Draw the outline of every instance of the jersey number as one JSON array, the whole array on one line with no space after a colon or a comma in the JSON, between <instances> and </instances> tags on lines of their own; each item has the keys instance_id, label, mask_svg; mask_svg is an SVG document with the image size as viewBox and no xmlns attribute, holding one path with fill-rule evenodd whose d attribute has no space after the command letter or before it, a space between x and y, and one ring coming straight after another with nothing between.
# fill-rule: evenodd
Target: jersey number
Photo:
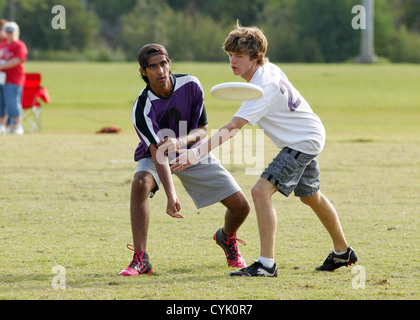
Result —
<instances>
[{"instance_id":1,"label":"jersey number","mask_svg":"<svg viewBox=\"0 0 420 320\"><path fill-rule=\"evenodd\" d=\"M293 100L292 90L288 83L284 80L281 80L280 83L280 90L283 95L285 95L287 92L288 100L288 105L289 109L293 112L294 111L298 108L301 103L301 100L298 98L294 103Z\"/></svg>"}]
</instances>

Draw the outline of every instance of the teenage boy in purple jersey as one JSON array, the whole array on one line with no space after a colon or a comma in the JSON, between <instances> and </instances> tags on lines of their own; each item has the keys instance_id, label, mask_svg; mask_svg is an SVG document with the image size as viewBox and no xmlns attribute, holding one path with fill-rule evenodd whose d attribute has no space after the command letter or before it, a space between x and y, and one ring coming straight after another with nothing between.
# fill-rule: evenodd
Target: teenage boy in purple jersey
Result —
<instances>
[{"instance_id":1,"label":"teenage boy in purple jersey","mask_svg":"<svg viewBox=\"0 0 420 320\"><path fill-rule=\"evenodd\" d=\"M184 218L180 213L181 207L174 185L168 159L175 159L175 149L197 147L207 135L207 122L204 104L204 95L200 82L195 76L170 73L171 61L165 48L158 44L148 44L141 48L138 55L141 75L147 85L140 93L133 106L132 113L133 123L140 140L139 144L135 152L135 161L138 161L132 184L130 213L133 239L133 245L126 246L135 252L132 261L119 275L128 276L153 273L149 257L146 252L149 218L148 197L152 198L162 184L167 197L166 213L173 218ZM250 210L250 205L239 186L230 174L211 153L206 153L198 162L182 173L175 173L198 208L205 207L220 201L226 208L224 227L219 229L213 236L217 244L223 248L229 266L242 268L247 266L239 251L236 236L237 230L245 220Z\"/></svg>"},{"instance_id":2,"label":"teenage boy in purple jersey","mask_svg":"<svg viewBox=\"0 0 420 320\"><path fill-rule=\"evenodd\" d=\"M172 169L180 172L196 161L197 157L210 151L229 139L246 124L258 125L280 150L278 155L269 165L251 190L257 216L260 238L260 255L257 262L248 267L231 273L232 276L277 276L278 272L274 254L277 218L271 197L278 191L288 197L292 192L314 211L329 233L334 247L323 264L315 269L321 271L332 271L340 267L351 265L357 261L357 254L347 243L336 210L320 190L319 168L317 155L322 151L325 141L325 129L320 119L313 111L308 103L295 88L281 69L268 61L265 56L267 49L267 40L262 31L255 27L248 28L239 26L229 34L224 44L224 49L229 56L231 67L234 74L240 76L248 82L261 87L264 92L263 97L250 101L245 101L231 120L208 140L194 149L180 151L181 155L172 162Z\"/></svg>"}]
</instances>

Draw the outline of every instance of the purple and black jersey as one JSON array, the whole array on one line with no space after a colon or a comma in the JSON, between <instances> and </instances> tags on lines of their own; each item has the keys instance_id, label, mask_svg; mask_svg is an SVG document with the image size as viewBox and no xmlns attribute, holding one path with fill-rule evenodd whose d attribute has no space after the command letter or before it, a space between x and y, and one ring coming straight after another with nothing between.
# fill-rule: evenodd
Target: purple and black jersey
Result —
<instances>
[{"instance_id":1,"label":"purple and black jersey","mask_svg":"<svg viewBox=\"0 0 420 320\"><path fill-rule=\"evenodd\" d=\"M203 90L199 81L196 77L190 75L172 74L170 76L173 83L173 90L170 98L162 98L156 95L151 89L149 85L141 91L134 104L132 110L132 115L133 123L137 133L141 140L135 152L134 159L138 161L143 158L151 157L149 149L150 144L156 145L166 137L178 137L183 136L200 126L207 125L206 111L204 105L204 95Z\"/></svg>"}]
</instances>

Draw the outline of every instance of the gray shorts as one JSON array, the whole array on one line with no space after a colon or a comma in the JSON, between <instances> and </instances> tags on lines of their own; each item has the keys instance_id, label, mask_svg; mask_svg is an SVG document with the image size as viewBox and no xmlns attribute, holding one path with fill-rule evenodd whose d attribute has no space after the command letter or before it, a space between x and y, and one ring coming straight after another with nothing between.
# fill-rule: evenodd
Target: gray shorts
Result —
<instances>
[{"instance_id":1,"label":"gray shorts","mask_svg":"<svg viewBox=\"0 0 420 320\"><path fill-rule=\"evenodd\" d=\"M210 152L208 155L203 157L198 163L193 165L181 172L173 172L179 179L187 192L193 200L197 208L205 207L221 201L241 190L240 187L232 176ZM135 170L135 174L142 171L149 172L153 176L157 186L150 194L151 199L158 190L161 183L152 158L144 158L139 161Z\"/></svg>"},{"instance_id":2,"label":"gray shorts","mask_svg":"<svg viewBox=\"0 0 420 320\"><path fill-rule=\"evenodd\" d=\"M314 195L320 188L320 172L318 164L318 160L316 155L311 155L299 152L287 147L282 149L265 170L261 176L276 186L278 191L287 197L294 191L295 196L300 197L308 197Z\"/></svg>"}]
</instances>

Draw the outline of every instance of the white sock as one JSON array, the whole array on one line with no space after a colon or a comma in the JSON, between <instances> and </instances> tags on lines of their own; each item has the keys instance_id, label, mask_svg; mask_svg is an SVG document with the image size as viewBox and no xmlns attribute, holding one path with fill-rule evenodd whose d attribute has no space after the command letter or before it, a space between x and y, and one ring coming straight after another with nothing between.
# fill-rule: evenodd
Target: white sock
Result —
<instances>
[{"instance_id":1,"label":"white sock","mask_svg":"<svg viewBox=\"0 0 420 320\"><path fill-rule=\"evenodd\" d=\"M275 260L273 259L271 259L259 256L258 261L264 266L268 268L269 268L273 267Z\"/></svg>"},{"instance_id":2,"label":"white sock","mask_svg":"<svg viewBox=\"0 0 420 320\"><path fill-rule=\"evenodd\" d=\"M334 253L337 255L341 255L347 252L347 250L343 252L336 252L334 249Z\"/></svg>"}]
</instances>

